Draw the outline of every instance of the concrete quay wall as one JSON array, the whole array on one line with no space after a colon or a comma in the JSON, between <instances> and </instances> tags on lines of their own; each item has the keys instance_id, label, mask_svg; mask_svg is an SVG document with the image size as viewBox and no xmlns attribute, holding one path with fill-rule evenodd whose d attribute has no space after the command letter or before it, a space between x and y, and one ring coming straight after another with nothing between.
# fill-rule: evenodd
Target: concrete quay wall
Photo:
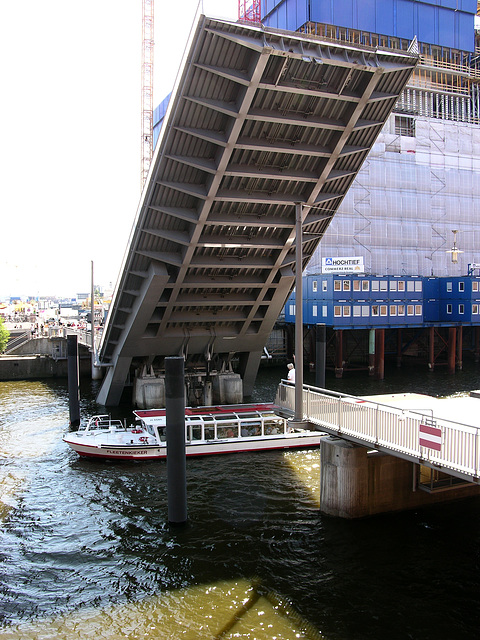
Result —
<instances>
[{"instance_id":1,"label":"concrete quay wall","mask_svg":"<svg viewBox=\"0 0 480 640\"><path fill-rule=\"evenodd\" d=\"M320 453L321 467L320 490L320 509L325 514L348 519L359 518L377 514L411 509L480 495L480 488L477 484L463 485L446 491L429 493L419 489L414 490L413 463L388 454L371 450L347 441L333 437L325 437L321 439Z\"/></svg>"},{"instance_id":2,"label":"concrete quay wall","mask_svg":"<svg viewBox=\"0 0 480 640\"><path fill-rule=\"evenodd\" d=\"M0 356L0 381L15 380L44 379L43 378L68 378L68 366L66 358L56 359L46 355L25 355L23 356ZM91 375L91 358L79 358L79 375L83 377Z\"/></svg>"}]
</instances>

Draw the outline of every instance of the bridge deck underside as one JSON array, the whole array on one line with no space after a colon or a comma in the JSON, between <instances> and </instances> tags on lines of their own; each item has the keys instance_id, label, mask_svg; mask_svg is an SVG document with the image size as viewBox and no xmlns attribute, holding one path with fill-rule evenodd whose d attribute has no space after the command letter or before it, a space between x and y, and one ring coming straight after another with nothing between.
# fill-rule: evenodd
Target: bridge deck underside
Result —
<instances>
[{"instance_id":1,"label":"bridge deck underside","mask_svg":"<svg viewBox=\"0 0 480 640\"><path fill-rule=\"evenodd\" d=\"M373 144L418 60L410 55L328 43L314 37L200 17L167 112L139 208L104 333L100 354L101 362L112 365L103 399L108 403L110 385L124 385L124 366L116 377L117 362L149 362L173 355L221 361L235 353L258 358L295 282L295 203L303 203L303 267L308 262Z\"/></svg>"}]
</instances>

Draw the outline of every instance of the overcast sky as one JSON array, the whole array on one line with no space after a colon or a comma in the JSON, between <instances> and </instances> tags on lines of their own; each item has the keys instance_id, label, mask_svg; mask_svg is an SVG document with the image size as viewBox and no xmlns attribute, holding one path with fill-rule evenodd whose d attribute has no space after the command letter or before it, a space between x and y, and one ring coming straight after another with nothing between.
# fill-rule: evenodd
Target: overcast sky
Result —
<instances>
[{"instance_id":1,"label":"overcast sky","mask_svg":"<svg viewBox=\"0 0 480 640\"><path fill-rule=\"evenodd\" d=\"M0 103L0 239L0 296L51 295L73 296L90 288L91 261L94 260L95 284L107 286L116 282L140 197L142 0L2 0L0 4L0 78L2 99ZM206 15L236 20L239 0L179 0L175 1L155 0L154 107L171 91L199 3Z\"/></svg>"}]
</instances>

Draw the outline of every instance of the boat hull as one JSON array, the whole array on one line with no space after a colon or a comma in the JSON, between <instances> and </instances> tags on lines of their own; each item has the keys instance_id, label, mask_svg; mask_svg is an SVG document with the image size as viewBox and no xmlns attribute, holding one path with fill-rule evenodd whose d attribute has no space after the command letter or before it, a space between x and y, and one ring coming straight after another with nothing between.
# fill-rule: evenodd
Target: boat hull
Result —
<instances>
[{"instance_id":1,"label":"boat hull","mask_svg":"<svg viewBox=\"0 0 480 640\"><path fill-rule=\"evenodd\" d=\"M187 457L264 451L318 447L323 434L319 432L318 434L307 434L297 433L279 437L251 439L243 438L239 440L218 440L214 442L186 443L185 449ZM65 436L64 440L77 454L83 457L95 459L126 460L141 460L145 461L166 459L168 448L164 445L116 445L81 442L79 438Z\"/></svg>"}]
</instances>

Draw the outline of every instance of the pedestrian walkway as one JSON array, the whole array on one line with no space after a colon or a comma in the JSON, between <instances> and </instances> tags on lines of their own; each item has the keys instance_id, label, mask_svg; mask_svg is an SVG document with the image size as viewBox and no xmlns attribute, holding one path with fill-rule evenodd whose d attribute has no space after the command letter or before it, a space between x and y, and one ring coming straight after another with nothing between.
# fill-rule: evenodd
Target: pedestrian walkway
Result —
<instances>
[{"instance_id":1,"label":"pedestrian walkway","mask_svg":"<svg viewBox=\"0 0 480 640\"><path fill-rule=\"evenodd\" d=\"M421 464L479 485L480 451L480 399L473 395L444 398L437 398L420 394L399 394L356 397L305 385L303 393L303 417L309 426L352 442ZM282 381L277 391L276 404L284 410L295 411L295 386Z\"/></svg>"}]
</instances>

